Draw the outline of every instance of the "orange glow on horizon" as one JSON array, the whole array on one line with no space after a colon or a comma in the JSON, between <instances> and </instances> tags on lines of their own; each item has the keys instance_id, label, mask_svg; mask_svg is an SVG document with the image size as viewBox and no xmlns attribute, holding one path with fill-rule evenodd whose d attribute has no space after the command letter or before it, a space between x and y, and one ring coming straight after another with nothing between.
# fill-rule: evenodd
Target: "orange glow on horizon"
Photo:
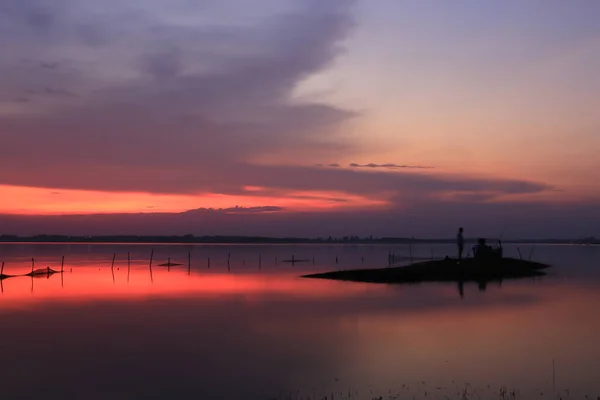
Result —
<instances>
[{"instance_id":1,"label":"orange glow on horizon","mask_svg":"<svg viewBox=\"0 0 600 400\"><path fill-rule=\"evenodd\" d=\"M175 213L202 208L225 209L238 206L246 208L268 206L282 207L287 211L311 211L381 207L386 205L387 201L337 192L308 192L288 191L278 197L259 193L265 188L251 187L244 188L248 195L231 195L211 193L185 194L159 194L139 192L117 192L43 188L0 185L0 213L5 214L32 215L93 214L126 213Z\"/></svg>"}]
</instances>

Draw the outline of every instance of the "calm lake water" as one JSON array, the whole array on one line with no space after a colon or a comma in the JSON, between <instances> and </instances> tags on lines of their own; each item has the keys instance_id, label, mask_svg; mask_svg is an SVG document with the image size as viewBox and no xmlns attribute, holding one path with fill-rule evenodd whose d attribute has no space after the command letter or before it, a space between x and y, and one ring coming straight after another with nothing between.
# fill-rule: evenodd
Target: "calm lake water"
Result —
<instances>
[{"instance_id":1,"label":"calm lake water","mask_svg":"<svg viewBox=\"0 0 600 400\"><path fill-rule=\"evenodd\" d=\"M65 255L65 273L42 278L15 277L3 280L0 301L0 398L113 399L163 398L176 399L312 399L339 399L408 398L427 399L462 398L465 389L469 398L501 398L504 389L515 392L518 398L568 398L597 399L600 395L600 246L519 246L523 257L553 264L546 277L489 284L485 289L466 283L462 299L455 284L389 285L347 283L298 278L304 273L360 267L385 267L391 250L399 257L411 257L408 246L339 246L279 245L267 246L28 244L1 244L0 253L6 275L29 273L33 256L36 268L49 266L60 271L61 257ZM437 257L454 253L452 246L425 245L412 247L413 259ZM517 256L516 246L506 246L508 256ZM152 270L148 267L151 249L155 249ZM169 260L182 266L160 267ZM308 262L284 263L293 257Z\"/></svg>"}]
</instances>

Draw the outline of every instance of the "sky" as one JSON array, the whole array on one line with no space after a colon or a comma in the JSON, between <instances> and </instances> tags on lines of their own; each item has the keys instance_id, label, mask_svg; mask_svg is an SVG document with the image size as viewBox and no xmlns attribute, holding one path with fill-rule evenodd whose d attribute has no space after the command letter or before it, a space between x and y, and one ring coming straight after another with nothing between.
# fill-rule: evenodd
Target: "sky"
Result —
<instances>
[{"instance_id":1,"label":"sky","mask_svg":"<svg viewBox=\"0 0 600 400\"><path fill-rule=\"evenodd\" d=\"M600 165L600 77L600 4L596 0L504 2L393 0L133 0L126 2L114 0L4 0L0 5L0 203L0 234L213 234L289 236L352 235L450 237L463 225L467 236L496 235L505 230L513 237L565 237L600 236L600 186L596 178Z\"/></svg>"}]
</instances>

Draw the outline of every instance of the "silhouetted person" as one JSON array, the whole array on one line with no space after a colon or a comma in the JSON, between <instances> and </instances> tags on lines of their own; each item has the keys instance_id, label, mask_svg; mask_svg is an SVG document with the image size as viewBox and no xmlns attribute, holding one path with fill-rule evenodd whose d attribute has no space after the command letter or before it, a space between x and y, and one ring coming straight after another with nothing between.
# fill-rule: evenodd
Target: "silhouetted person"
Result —
<instances>
[{"instance_id":1,"label":"silhouetted person","mask_svg":"<svg viewBox=\"0 0 600 400\"><path fill-rule=\"evenodd\" d=\"M456 239L458 250L458 259L459 261L462 260L462 256L464 248L464 244L463 229L464 228L460 227L457 234L457 239Z\"/></svg>"}]
</instances>

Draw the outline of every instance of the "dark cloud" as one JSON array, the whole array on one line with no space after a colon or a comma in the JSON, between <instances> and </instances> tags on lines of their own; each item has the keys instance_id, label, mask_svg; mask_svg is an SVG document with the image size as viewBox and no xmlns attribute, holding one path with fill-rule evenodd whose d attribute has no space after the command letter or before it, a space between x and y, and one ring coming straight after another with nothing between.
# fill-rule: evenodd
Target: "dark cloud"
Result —
<instances>
[{"instance_id":1,"label":"dark cloud","mask_svg":"<svg viewBox=\"0 0 600 400\"><path fill-rule=\"evenodd\" d=\"M430 166L408 165L403 165L390 163L380 164L376 164L372 163L366 164L350 163L349 166L355 168L376 168L399 169L434 169Z\"/></svg>"},{"instance_id":2,"label":"dark cloud","mask_svg":"<svg viewBox=\"0 0 600 400\"><path fill-rule=\"evenodd\" d=\"M152 175L159 171L177 182L177 175L195 172L198 180L216 165L237 163L236 168L244 165L241 161L288 148L307 149L320 142L314 153L345 147L335 143L334 134L337 124L353 116L353 112L320 103L301 103L291 100L292 92L303 79L329 65L339 52L338 44L351 27L348 1L326 1L306 5L297 1L295 11L266 19L264 23L253 27L220 27L213 30L207 26L161 24L160 18L131 18L121 37L108 45L103 58L87 64L77 58L71 65L72 80L65 69L60 76L41 73L25 79L14 68L12 82L21 82L22 90L61 97L77 94L81 97L77 102L57 104L52 113L10 115L0 119L0 131L4 142L2 163L18 168L26 181L36 174L41 182L52 180L51 176L61 175L64 182L59 186L85 187L100 177L89 175L89 171L127 168L126 176L145 168ZM47 37L58 51L71 44L71 36L65 36L74 26L96 17L80 12L76 15L83 17L75 22L63 15L55 17L61 22L51 30L64 32ZM29 45L31 52L39 46L41 40L14 39ZM122 20L106 21L106 31L116 30ZM228 175L219 177L229 179L237 174L235 167L228 167ZM25 163L23 159L25 146L31 162ZM110 74L131 76L124 80L116 79ZM329 145L322 143L324 135L329 135ZM0 85L9 85L7 77ZM44 165L44 173L40 174L40 165ZM123 51L128 56L121 60Z\"/></svg>"},{"instance_id":3,"label":"dark cloud","mask_svg":"<svg viewBox=\"0 0 600 400\"><path fill-rule=\"evenodd\" d=\"M54 62L50 62L52 63L46 62L42 62L40 65L41 68L49 69L53 70L58 68L59 64L60 63Z\"/></svg>"},{"instance_id":4,"label":"dark cloud","mask_svg":"<svg viewBox=\"0 0 600 400\"><path fill-rule=\"evenodd\" d=\"M496 179L475 179L470 177L402 172L391 173L382 171L363 172L340 168L318 168L294 166L264 166L230 163L213 170L208 174L199 174L194 170L179 170L171 171L160 168L121 168L115 167L99 169L83 160L79 163L76 177L70 173L68 162L61 165L59 158L52 167L56 174L42 177L34 171L0 169L0 182L53 188L79 188L93 190L126 191L135 191L161 193L188 193L213 192L226 194L263 195L281 195L293 190L326 192L337 191L366 196L377 196L381 194L394 194L400 203L410 198L426 197L435 199L439 194L484 192L496 196L509 194L513 195L541 193L553 188L547 184L520 180ZM268 188L269 191L248 192L242 189L243 185ZM118 175L118 180L109 178Z\"/></svg>"},{"instance_id":5,"label":"dark cloud","mask_svg":"<svg viewBox=\"0 0 600 400\"><path fill-rule=\"evenodd\" d=\"M66 97L76 96L76 94L67 90L48 87L44 87L42 93L51 96L68 96Z\"/></svg>"},{"instance_id":6,"label":"dark cloud","mask_svg":"<svg viewBox=\"0 0 600 400\"><path fill-rule=\"evenodd\" d=\"M356 235L450 238L454 236L457 226L464 226L468 237L498 237L506 227L505 239L524 238L573 238L591 236L599 237L597 228L600 224L600 210L595 203L553 205L530 202L504 203L491 202L485 203L463 201L447 202L441 208L439 202L423 201L401 209L348 211L334 213L314 212L281 212L231 213L224 210L201 209L190 212L171 214L164 213L44 216L0 215L0 223L3 228L3 233L27 235L45 233L68 234L154 234L241 235L318 237Z\"/></svg>"},{"instance_id":7,"label":"dark cloud","mask_svg":"<svg viewBox=\"0 0 600 400\"><path fill-rule=\"evenodd\" d=\"M211 7L204 3L192 7L164 0L154 0L140 4L110 0L100 12L94 0L73 1L9 0L2 2L0 14L0 46L12 49L9 57L0 58L0 98L14 99L28 92L36 101L22 106L21 112L0 115L0 184L56 188L161 193L215 193L252 195L240 189L247 185L267 188L273 193L289 195L295 191L343 192L378 198L390 198L393 203L429 199L448 192L474 196L483 191L487 199L506 194L532 194L552 189L543 183L520 180L482 179L401 171L423 167L397 164L353 164L347 169L334 162L326 168L255 164L261 157L280 155L281 163L310 153L311 159L340 159L347 150L359 150L336 134L346 122L358 116L356 112L320 102L294 100L294 91L306 78L330 66L342 49L340 44L352 30L351 1L341 0L313 1L290 0L285 12L269 13L253 23L224 22L219 25L207 25L202 19ZM342 196L316 196L324 200L342 202ZM194 23L174 24L175 19L191 18ZM187 12L166 17L162 14L180 9ZM229 5L242 7L245 2L230 0ZM273 214L266 210L249 214Z\"/></svg>"},{"instance_id":8,"label":"dark cloud","mask_svg":"<svg viewBox=\"0 0 600 400\"><path fill-rule=\"evenodd\" d=\"M231 208L223 209L223 212L230 214L249 214L264 213L268 213L284 211L285 209L281 207L273 206L249 207L236 207Z\"/></svg>"},{"instance_id":9,"label":"dark cloud","mask_svg":"<svg viewBox=\"0 0 600 400\"><path fill-rule=\"evenodd\" d=\"M202 214L207 213L230 214L257 214L270 213L284 211L285 209L281 207L273 206L242 207L236 206L237 207L215 209L209 208L203 208L192 210L186 211L181 214Z\"/></svg>"}]
</instances>

